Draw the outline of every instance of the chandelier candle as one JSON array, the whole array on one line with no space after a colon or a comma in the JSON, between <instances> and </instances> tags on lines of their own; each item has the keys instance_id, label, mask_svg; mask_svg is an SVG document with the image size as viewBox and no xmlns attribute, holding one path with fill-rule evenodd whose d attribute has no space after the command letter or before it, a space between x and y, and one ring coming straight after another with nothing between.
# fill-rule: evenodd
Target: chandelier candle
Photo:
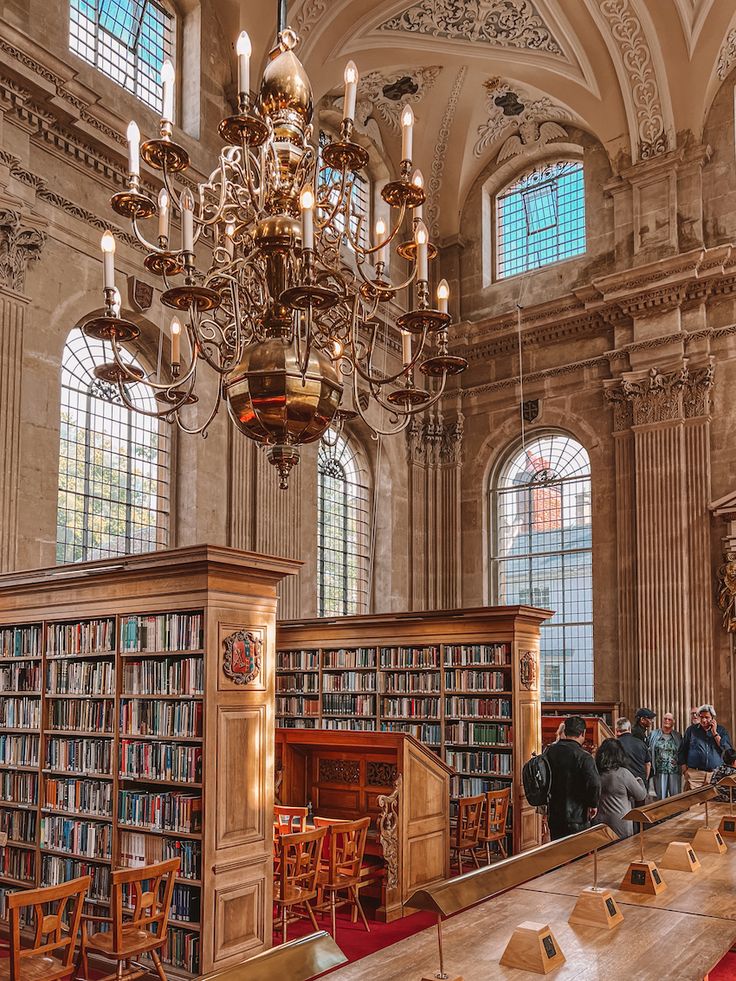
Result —
<instances>
[{"instance_id":1,"label":"chandelier candle","mask_svg":"<svg viewBox=\"0 0 736 981\"><path fill-rule=\"evenodd\" d=\"M236 46L236 50L238 58L238 88L240 97L241 105L247 104L250 88L250 58L252 51L251 41L247 32L243 31L239 36Z\"/></svg>"},{"instance_id":2,"label":"chandelier candle","mask_svg":"<svg viewBox=\"0 0 736 981\"><path fill-rule=\"evenodd\" d=\"M129 171L131 177L140 175L140 157L139 153L140 145L140 131L138 126L135 121L131 121L128 126L127 130Z\"/></svg>"},{"instance_id":3,"label":"chandelier candle","mask_svg":"<svg viewBox=\"0 0 736 981\"><path fill-rule=\"evenodd\" d=\"M424 189L424 179L421 170L418 168L413 171L411 180L412 184L422 190ZM413 214L415 221L422 220L423 218L423 204L419 204L414 209Z\"/></svg>"},{"instance_id":4,"label":"chandelier candle","mask_svg":"<svg viewBox=\"0 0 736 981\"><path fill-rule=\"evenodd\" d=\"M411 334L405 331L401 331L402 347L402 361L405 367L409 365L412 359L411 340Z\"/></svg>"},{"instance_id":5,"label":"chandelier candle","mask_svg":"<svg viewBox=\"0 0 736 981\"><path fill-rule=\"evenodd\" d=\"M384 243L387 229L384 219L379 217L376 222L375 227L375 235L376 239L379 243L383 243L378 250L377 255L377 262L382 263L385 267L388 257L388 245Z\"/></svg>"},{"instance_id":6,"label":"chandelier candle","mask_svg":"<svg viewBox=\"0 0 736 981\"><path fill-rule=\"evenodd\" d=\"M194 200L190 191L187 187L182 194L181 198L182 218L182 251L186 253L193 253L194 231L194 217L193 213L194 205Z\"/></svg>"},{"instance_id":7,"label":"chandelier candle","mask_svg":"<svg viewBox=\"0 0 736 981\"><path fill-rule=\"evenodd\" d=\"M306 250L314 250L314 215L313 211L315 203L315 198L311 187L305 187L302 191L300 197L300 203L302 222L302 247Z\"/></svg>"},{"instance_id":8,"label":"chandelier candle","mask_svg":"<svg viewBox=\"0 0 736 981\"><path fill-rule=\"evenodd\" d=\"M181 325L180 321L178 317L173 317L170 325L171 335L171 354L172 370L175 375L178 374L178 368L181 362L180 355Z\"/></svg>"},{"instance_id":9,"label":"chandelier candle","mask_svg":"<svg viewBox=\"0 0 736 981\"><path fill-rule=\"evenodd\" d=\"M416 224L415 235L415 241L417 248L417 281L425 284L428 280L428 232L423 220L419 219Z\"/></svg>"},{"instance_id":10,"label":"chandelier candle","mask_svg":"<svg viewBox=\"0 0 736 981\"><path fill-rule=\"evenodd\" d=\"M175 73L173 64L169 59L165 59L161 69L161 79L163 92L162 101L163 105L162 112L162 121L170 124L173 122L174 90Z\"/></svg>"},{"instance_id":11,"label":"chandelier candle","mask_svg":"<svg viewBox=\"0 0 736 981\"><path fill-rule=\"evenodd\" d=\"M234 255L234 244L233 239L235 228L232 223L228 223L225 228L224 243L228 256L232 259Z\"/></svg>"},{"instance_id":12,"label":"chandelier candle","mask_svg":"<svg viewBox=\"0 0 736 981\"><path fill-rule=\"evenodd\" d=\"M438 308L441 313L448 314L448 303L450 291L449 286L446 279L443 278L439 283L437 288Z\"/></svg>"},{"instance_id":13,"label":"chandelier candle","mask_svg":"<svg viewBox=\"0 0 736 981\"><path fill-rule=\"evenodd\" d=\"M101 247L103 254L103 282L105 290L115 290L115 271L114 266L115 240L111 232L108 229L103 235L101 241Z\"/></svg>"},{"instance_id":14,"label":"chandelier candle","mask_svg":"<svg viewBox=\"0 0 736 981\"><path fill-rule=\"evenodd\" d=\"M169 232L169 195L164 187L159 193L158 198L158 233L159 239L164 239L168 242Z\"/></svg>"},{"instance_id":15,"label":"chandelier candle","mask_svg":"<svg viewBox=\"0 0 736 981\"><path fill-rule=\"evenodd\" d=\"M413 129L415 118L411 106L407 104L403 110L401 116L402 140L402 161L411 161L413 148Z\"/></svg>"},{"instance_id":16,"label":"chandelier candle","mask_svg":"<svg viewBox=\"0 0 736 981\"><path fill-rule=\"evenodd\" d=\"M357 87L359 75L357 67L353 61L349 61L346 66L344 74L345 89L344 92L344 111L343 116L344 120L354 120L357 94Z\"/></svg>"}]
</instances>

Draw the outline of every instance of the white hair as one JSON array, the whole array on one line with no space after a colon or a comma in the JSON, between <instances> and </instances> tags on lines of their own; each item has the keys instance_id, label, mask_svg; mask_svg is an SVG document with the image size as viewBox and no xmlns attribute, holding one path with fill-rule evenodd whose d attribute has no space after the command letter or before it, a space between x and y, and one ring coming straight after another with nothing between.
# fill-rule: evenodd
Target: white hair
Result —
<instances>
[{"instance_id":1,"label":"white hair","mask_svg":"<svg viewBox=\"0 0 736 981\"><path fill-rule=\"evenodd\" d=\"M617 732L626 732L631 731L631 722L626 718L618 718L615 724L615 728Z\"/></svg>"},{"instance_id":2,"label":"white hair","mask_svg":"<svg viewBox=\"0 0 736 981\"><path fill-rule=\"evenodd\" d=\"M715 708L709 704L705 704L700 706L698 710L698 715L708 712L710 714L715 718L717 715Z\"/></svg>"}]
</instances>

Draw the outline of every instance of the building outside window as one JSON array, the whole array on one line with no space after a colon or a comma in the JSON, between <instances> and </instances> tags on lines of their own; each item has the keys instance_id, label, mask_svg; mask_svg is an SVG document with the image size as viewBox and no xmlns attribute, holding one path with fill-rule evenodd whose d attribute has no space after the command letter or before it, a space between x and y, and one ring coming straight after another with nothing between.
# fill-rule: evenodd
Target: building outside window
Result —
<instances>
[{"instance_id":1,"label":"building outside window","mask_svg":"<svg viewBox=\"0 0 736 981\"><path fill-rule=\"evenodd\" d=\"M95 377L93 365L112 360L112 352L104 342L89 337L74 329L67 341L62 360L61 411L57 524L57 563L67 563L151 551L168 545L170 445L167 424L132 412L125 405L116 386ZM130 385L127 390L131 401L145 410L155 411L155 400L140 385ZM134 358L128 355L123 360L140 367Z\"/></svg>"},{"instance_id":2,"label":"building outside window","mask_svg":"<svg viewBox=\"0 0 736 981\"><path fill-rule=\"evenodd\" d=\"M320 443L318 453L318 612L320 616L355 615L368 611L371 523L371 495L367 468L351 441L329 429Z\"/></svg>"},{"instance_id":3,"label":"building outside window","mask_svg":"<svg viewBox=\"0 0 736 981\"><path fill-rule=\"evenodd\" d=\"M504 464L490 493L494 528L491 559L496 601L500 604L528 604L554 610L554 616L541 627L541 663L542 699L550 701L584 701L593 699L592 547L591 474L588 454L582 445L566 434L550 433L529 438L525 447L514 451Z\"/></svg>"},{"instance_id":4,"label":"building outside window","mask_svg":"<svg viewBox=\"0 0 736 981\"><path fill-rule=\"evenodd\" d=\"M162 98L160 72L164 59L173 57L175 18L162 0L70 0L69 13L69 49L95 67L156 111L162 110Z\"/></svg>"},{"instance_id":5,"label":"building outside window","mask_svg":"<svg viewBox=\"0 0 736 981\"><path fill-rule=\"evenodd\" d=\"M517 179L496 197L496 272L499 279L519 274L580 255L586 251L585 201L583 164L579 161L560 161L533 168Z\"/></svg>"}]
</instances>

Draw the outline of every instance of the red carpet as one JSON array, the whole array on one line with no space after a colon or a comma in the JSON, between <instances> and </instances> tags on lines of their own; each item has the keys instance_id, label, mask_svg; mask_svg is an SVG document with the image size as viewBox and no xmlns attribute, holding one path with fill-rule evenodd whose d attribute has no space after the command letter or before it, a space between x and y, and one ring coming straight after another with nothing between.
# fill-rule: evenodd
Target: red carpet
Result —
<instances>
[{"instance_id":1,"label":"red carpet","mask_svg":"<svg viewBox=\"0 0 736 981\"><path fill-rule=\"evenodd\" d=\"M709 981L736 981L736 953L728 953L719 964L709 975Z\"/></svg>"}]
</instances>

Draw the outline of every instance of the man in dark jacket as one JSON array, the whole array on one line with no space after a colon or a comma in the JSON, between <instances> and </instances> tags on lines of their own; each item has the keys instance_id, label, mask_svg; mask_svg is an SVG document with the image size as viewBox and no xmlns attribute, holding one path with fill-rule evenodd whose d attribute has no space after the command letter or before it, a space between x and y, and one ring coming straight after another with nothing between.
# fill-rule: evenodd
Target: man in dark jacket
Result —
<instances>
[{"instance_id":1,"label":"man in dark jacket","mask_svg":"<svg viewBox=\"0 0 736 981\"><path fill-rule=\"evenodd\" d=\"M623 747L627 756L627 767L635 777L641 778L646 789L651 771L651 757L645 742L632 734L630 721L625 718L619 718L615 724L616 736Z\"/></svg>"},{"instance_id":2,"label":"man in dark jacket","mask_svg":"<svg viewBox=\"0 0 736 981\"><path fill-rule=\"evenodd\" d=\"M733 748L727 730L716 721L716 712L712 705L707 704L699 707L699 723L688 726L679 749L679 761L681 765L684 779L684 790L697 789L710 781L712 772L721 765L724 750Z\"/></svg>"},{"instance_id":3,"label":"man in dark jacket","mask_svg":"<svg viewBox=\"0 0 736 981\"><path fill-rule=\"evenodd\" d=\"M563 737L546 749L545 755L552 772L551 793L548 809L548 823L552 839L558 839L588 828L596 814L600 793L600 779L592 756L582 746L585 740L586 724L584 719L578 716L571 716L565 720Z\"/></svg>"},{"instance_id":4,"label":"man in dark jacket","mask_svg":"<svg viewBox=\"0 0 736 981\"><path fill-rule=\"evenodd\" d=\"M649 747L649 743L654 720L657 715L649 708L644 707L637 710L635 717L634 725L632 729L632 735L642 741Z\"/></svg>"}]
</instances>

